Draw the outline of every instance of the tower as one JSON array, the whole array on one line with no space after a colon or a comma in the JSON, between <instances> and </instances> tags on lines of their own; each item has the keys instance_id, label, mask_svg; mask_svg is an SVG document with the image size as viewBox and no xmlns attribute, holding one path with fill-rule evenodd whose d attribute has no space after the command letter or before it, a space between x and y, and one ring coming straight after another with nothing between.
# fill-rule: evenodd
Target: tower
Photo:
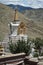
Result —
<instances>
[{"instance_id":1,"label":"tower","mask_svg":"<svg viewBox=\"0 0 43 65\"><path fill-rule=\"evenodd\" d=\"M18 18L18 13L17 8L16 6L14 14L14 18L13 22L10 23L10 38L9 36L10 40L10 41L15 40L17 36L17 32L19 24L20 24L20 20Z\"/></svg>"},{"instance_id":2,"label":"tower","mask_svg":"<svg viewBox=\"0 0 43 65\"><path fill-rule=\"evenodd\" d=\"M14 40L18 41L17 40L22 38L23 37L25 39L27 39L26 31L26 27L24 22L22 22L18 19L18 15L17 6L15 9L14 17L14 21L10 23L10 32L11 32L10 36L11 40L16 41Z\"/></svg>"}]
</instances>

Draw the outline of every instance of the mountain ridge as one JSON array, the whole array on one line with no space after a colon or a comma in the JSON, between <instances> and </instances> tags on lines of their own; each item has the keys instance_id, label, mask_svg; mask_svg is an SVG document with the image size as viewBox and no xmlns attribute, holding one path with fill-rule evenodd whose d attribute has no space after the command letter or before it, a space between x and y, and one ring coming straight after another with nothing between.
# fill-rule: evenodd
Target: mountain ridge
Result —
<instances>
[{"instance_id":1,"label":"mountain ridge","mask_svg":"<svg viewBox=\"0 0 43 65\"><path fill-rule=\"evenodd\" d=\"M6 5L14 9L17 7L18 11L22 12L24 10L34 9L30 7L25 7L21 5L17 5L9 4L10 5Z\"/></svg>"}]
</instances>

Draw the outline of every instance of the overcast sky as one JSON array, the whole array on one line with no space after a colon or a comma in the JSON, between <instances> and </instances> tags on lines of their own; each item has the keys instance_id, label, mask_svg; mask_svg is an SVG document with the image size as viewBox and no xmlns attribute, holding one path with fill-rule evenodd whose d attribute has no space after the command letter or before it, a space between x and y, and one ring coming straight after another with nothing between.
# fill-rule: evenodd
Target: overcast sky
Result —
<instances>
[{"instance_id":1,"label":"overcast sky","mask_svg":"<svg viewBox=\"0 0 43 65\"><path fill-rule=\"evenodd\" d=\"M11 4L18 5L16 4L21 5L28 7L37 8L43 8L43 0L0 0L0 3L7 4Z\"/></svg>"}]
</instances>

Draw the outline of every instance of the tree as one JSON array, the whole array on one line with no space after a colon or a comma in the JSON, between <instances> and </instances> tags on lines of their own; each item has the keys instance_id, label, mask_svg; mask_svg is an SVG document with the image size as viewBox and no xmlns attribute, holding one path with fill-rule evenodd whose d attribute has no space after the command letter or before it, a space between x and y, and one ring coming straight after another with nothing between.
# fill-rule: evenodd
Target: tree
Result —
<instances>
[{"instance_id":1,"label":"tree","mask_svg":"<svg viewBox=\"0 0 43 65\"><path fill-rule=\"evenodd\" d=\"M23 52L27 54L25 55L29 55L30 51L30 45L28 43L30 42L27 41L26 43L26 41L22 39L23 40L18 40L17 43L13 44L11 44L13 43L9 44L9 49L11 53L19 53Z\"/></svg>"},{"instance_id":2,"label":"tree","mask_svg":"<svg viewBox=\"0 0 43 65\"><path fill-rule=\"evenodd\" d=\"M35 50L36 48L39 52L39 55L41 55L41 46L43 46L43 39L39 38L37 38L34 40L35 46Z\"/></svg>"}]
</instances>

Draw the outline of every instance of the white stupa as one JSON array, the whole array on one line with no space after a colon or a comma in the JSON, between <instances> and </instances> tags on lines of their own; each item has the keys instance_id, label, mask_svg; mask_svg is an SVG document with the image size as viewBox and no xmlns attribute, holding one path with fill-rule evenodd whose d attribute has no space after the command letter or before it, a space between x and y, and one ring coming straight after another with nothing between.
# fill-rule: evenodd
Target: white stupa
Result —
<instances>
[{"instance_id":1,"label":"white stupa","mask_svg":"<svg viewBox=\"0 0 43 65\"><path fill-rule=\"evenodd\" d=\"M15 11L14 21L10 23L10 37L13 42L16 40L21 39L23 36L25 40L27 39L27 35L25 34L26 32L25 28L26 29L24 22L20 22L22 21L18 20L17 9Z\"/></svg>"}]
</instances>

